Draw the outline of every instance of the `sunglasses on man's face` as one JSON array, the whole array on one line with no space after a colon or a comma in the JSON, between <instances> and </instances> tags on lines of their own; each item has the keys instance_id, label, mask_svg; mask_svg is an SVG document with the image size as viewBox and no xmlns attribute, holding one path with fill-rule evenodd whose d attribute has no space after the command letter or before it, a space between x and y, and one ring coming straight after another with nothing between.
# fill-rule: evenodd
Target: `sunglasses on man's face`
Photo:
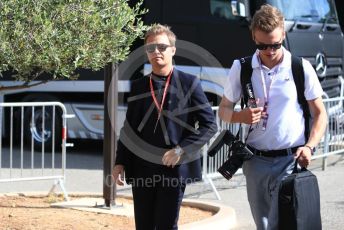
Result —
<instances>
[{"instance_id":1,"label":"sunglasses on man's face","mask_svg":"<svg viewBox=\"0 0 344 230\"><path fill-rule=\"evenodd\" d=\"M256 48L259 50L266 50L270 47L272 50L276 50L281 48L282 44L282 43L269 44L265 44L261 43L260 44L256 44Z\"/></svg>"},{"instance_id":2,"label":"sunglasses on man's face","mask_svg":"<svg viewBox=\"0 0 344 230\"><path fill-rule=\"evenodd\" d=\"M166 49L169 47L171 47L171 45L164 44L160 43L161 44L157 43L159 44L151 44L145 45L145 48L148 53L153 53L156 49L157 48L159 52L163 52L167 50Z\"/></svg>"}]
</instances>

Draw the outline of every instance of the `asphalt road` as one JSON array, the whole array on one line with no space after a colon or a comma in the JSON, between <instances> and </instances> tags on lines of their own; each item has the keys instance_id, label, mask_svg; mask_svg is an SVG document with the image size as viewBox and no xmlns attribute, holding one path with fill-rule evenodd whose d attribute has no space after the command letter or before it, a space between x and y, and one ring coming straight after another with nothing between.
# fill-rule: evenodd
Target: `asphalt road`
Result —
<instances>
[{"instance_id":1,"label":"asphalt road","mask_svg":"<svg viewBox=\"0 0 344 230\"><path fill-rule=\"evenodd\" d=\"M96 193L101 194L103 187L103 175L102 142L91 142L82 141L74 143L76 147L68 149L66 167L67 165L65 186L68 192L89 193ZM334 156L329 158L329 167L324 171L321 170L321 164L322 160L313 161L310 169L317 176L320 188L322 221L324 230L343 230L344 222L344 155L340 156ZM186 193L185 197L217 202L233 207L236 211L238 226L236 229L246 230L255 228L247 200L246 193L245 178L241 175L237 175L230 181L221 178L214 181L221 198L219 202L211 189L209 183L198 183L187 187ZM48 192L53 185L53 181L29 181L25 182L12 182L0 183L0 193L13 193L34 191L39 192ZM9 158L5 148L2 152L1 163L0 179L6 178L9 174ZM38 152L34 154L34 165L36 168L34 174L42 175L42 170L38 169L42 164L42 154ZM14 151L12 162L14 168L20 166L20 151ZM31 168L31 152L24 151L24 167ZM58 169L61 165L60 153L56 153L56 159L54 163L56 167L54 173L62 173ZM46 153L44 157L44 163L45 167L52 167L51 154ZM130 187L118 188L118 193L130 193ZM11 175L20 175L20 171L13 169ZM23 173L32 173L27 168ZM47 170L43 172L48 175L51 171Z\"/></svg>"}]
</instances>

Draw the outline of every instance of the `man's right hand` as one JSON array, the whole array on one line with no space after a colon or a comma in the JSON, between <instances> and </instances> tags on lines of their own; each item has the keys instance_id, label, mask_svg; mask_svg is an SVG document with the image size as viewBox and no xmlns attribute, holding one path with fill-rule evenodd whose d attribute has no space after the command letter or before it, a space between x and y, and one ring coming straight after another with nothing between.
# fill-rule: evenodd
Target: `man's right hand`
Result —
<instances>
[{"instance_id":1,"label":"man's right hand","mask_svg":"<svg viewBox=\"0 0 344 230\"><path fill-rule=\"evenodd\" d=\"M224 96L221 101L220 105L219 106L219 117L224 121L231 123L240 123L251 124L259 122L262 116L267 115L262 113L263 109L262 107L254 108L246 108L238 112L234 112L234 103L230 101ZM258 105L259 101L257 98L257 103Z\"/></svg>"},{"instance_id":2,"label":"man's right hand","mask_svg":"<svg viewBox=\"0 0 344 230\"><path fill-rule=\"evenodd\" d=\"M239 112L238 112L237 116L238 114L241 118L241 123L250 124L258 123L261 119L263 114L262 115L263 108L261 107L257 107L259 108L246 108Z\"/></svg>"},{"instance_id":3,"label":"man's right hand","mask_svg":"<svg viewBox=\"0 0 344 230\"><path fill-rule=\"evenodd\" d=\"M124 185L124 166L122 165L115 165L113 169L112 176L113 174L113 178L116 184L122 186Z\"/></svg>"}]
</instances>

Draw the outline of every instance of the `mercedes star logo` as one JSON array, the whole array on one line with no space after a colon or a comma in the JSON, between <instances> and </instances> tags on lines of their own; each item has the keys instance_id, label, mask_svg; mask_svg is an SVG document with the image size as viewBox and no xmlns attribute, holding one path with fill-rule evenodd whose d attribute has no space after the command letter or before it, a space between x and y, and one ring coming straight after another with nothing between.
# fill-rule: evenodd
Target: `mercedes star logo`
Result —
<instances>
[{"instance_id":1,"label":"mercedes star logo","mask_svg":"<svg viewBox=\"0 0 344 230\"><path fill-rule=\"evenodd\" d=\"M318 53L316 56L316 68L315 68L317 73L319 77L324 77L326 76L327 66L327 61L325 55L322 53Z\"/></svg>"}]
</instances>

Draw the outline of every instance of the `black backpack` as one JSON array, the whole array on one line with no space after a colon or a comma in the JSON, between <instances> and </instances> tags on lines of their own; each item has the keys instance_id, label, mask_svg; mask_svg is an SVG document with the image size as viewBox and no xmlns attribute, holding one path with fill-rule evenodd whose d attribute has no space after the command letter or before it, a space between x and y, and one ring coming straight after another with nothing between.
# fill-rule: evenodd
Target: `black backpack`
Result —
<instances>
[{"instance_id":1,"label":"black backpack","mask_svg":"<svg viewBox=\"0 0 344 230\"><path fill-rule=\"evenodd\" d=\"M298 102L303 110L303 114L305 122L305 140L307 141L309 136L310 130L310 120L311 116L307 101L304 95L305 86L304 85L305 79L303 67L301 58L292 55L292 72L294 80L296 86ZM242 88L243 96L241 100L241 106L242 110L246 105L247 107L248 97L247 91L245 88L248 83L253 83L251 82L252 70L251 62L252 60L252 56L248 56L240 59L241 67L241 74L240 79Z\"/></svg>"}]
</instances>

